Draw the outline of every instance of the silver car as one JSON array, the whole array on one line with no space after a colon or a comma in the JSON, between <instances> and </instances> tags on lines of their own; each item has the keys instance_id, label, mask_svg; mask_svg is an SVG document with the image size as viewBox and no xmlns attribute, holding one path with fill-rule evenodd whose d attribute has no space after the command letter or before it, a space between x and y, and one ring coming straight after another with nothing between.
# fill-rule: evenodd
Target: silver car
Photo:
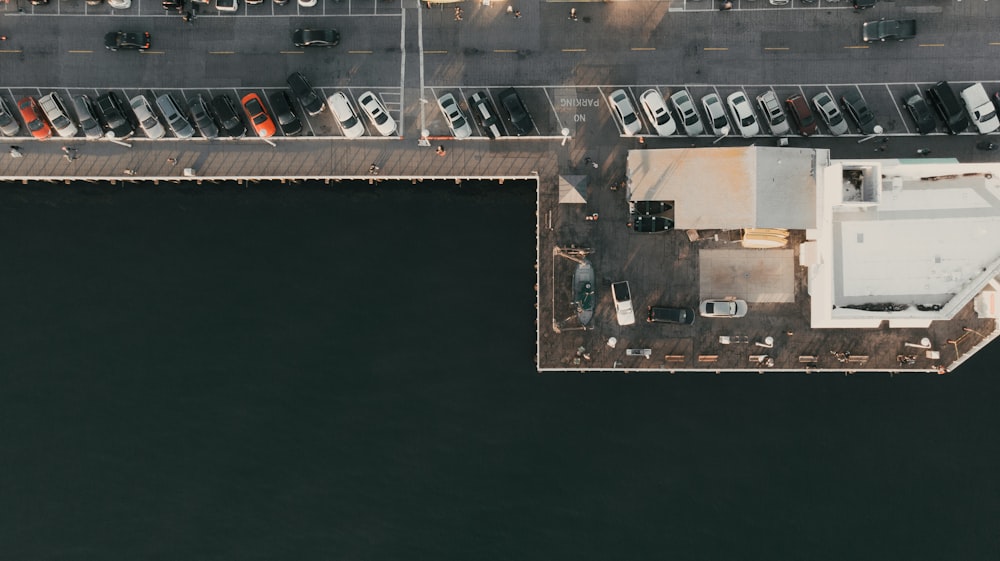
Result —
<instances>
[{"instance_id":1,"label":"silver car","mask_svg":"<svg viewBox=\"0 0 1000 561\"><path fill-rule=\"evenodd\" d=\"M0 132L7 136L15 136L19 131L20 127L19 123L14 116L6 102L0 97Z\"/></svg>"},{"instance_id":2,"label":"silver car","mask_svg":"<svg viewBox=\"0 0 1000 561\"><path fill-rule=\"evenodd\" d=\"M78 131L77 127L69 116L68 112L59 95L55 91L40 98L38 103L46 117L58 133L60 137L68 138L76 135Z\"/></svg>"},{"instance_id":3,"label":"silver car","mask_svg":"<svg viewBox=\"0 0 1000 561\"><path fill-rule=\"evenodd\" d=\"M471 127L459 107L457 102L451 93L446 93L438 98L439 107L446 118L450 129L457 140L471 136Z\"/></svg>"},{"instance_id":4,"label":"silver car","mask_svg":"<svg viewBox=\"0 0 1000 561\"><path fill-rule=\"evenodd\" d=\"M848 126L841 112L829 94L822 92L812 98L813 104L832 134L836 136L844 134L848 132Z\"/></svg>"},{"instance_id":5,"label":"silver car","mask_svg":"<svg viewBox=\"0 0 1000 561\"><path fill-rule=\"evenodd\" d=\"M148 138L157 139L163 138L166 134L165 129L156 117L150 104L143 94L133 97L130 101L130 106L132 110L146 134Z\"/></svg>"},{"instance_id":6,"label":"silver car","mask_svg":"<svg viewBox=\"0 0 1000 561\"><path fill-rule=\"evenodd\" d=\"M191 124L183 114L174 100L169 94L164 94L156 98L157 106L166 120L169 127L178 138L189 138L195 135L195 131Z\"/></svg>"},{"instance_id":7,"label":"silver car","mask_svg":"<svg viewBox=\"0 0 1000 561\"><path fill-rule=\"evenodd\" d=\"M87 138L92 139L103 137L103 130L100 124L95 117L90 100L86 95L79 94L72 97L72 102L81 128Z\"/></svg>"},{"instance_id":8,"label":"silver car","mask_svg":"<svg viewBox=\"0 0 1000 561\"><path fill-rule=\"evenodd\" d=\"M688 136L696 136L703 133L704 129L697 111L690 96L687 91L683 89L674 93L670 97L670 101L678 115L682 125L685 131Z\"/></svg>"},{"instance_id":9,"label":"silver car","mask_svg":"<svg viewBox=\"0 0 1000 561\"><path fill-rule=\"evenodd\" d=\"M787 118L775 93L769 90L756 98L760 109L769 128L772 134L778 136L788 134L790 129Z\"/></svg>"},{"instance_id":10,"label":"silver car","mask_svg":"<svg viewBox=\"0 0 1000 561\"><path fill-rule=\"evenodd\" d=\"M722 102L717 94L712 93L702 97L702 102L704 110L707 116L710 127L715 135L720 136L725 136L729 134L730 130L730 126Z\"/></svg>"},{"instance_id":11,"label":"silver car","mask_svg":"<svg viewBox=\"0 0 1000 561\"><path fill-rule=\"evenodd\" d=\"M210 139L218 138L219 130L215 121L208 108L208 105L200 93L197 96L189 100L189 106L192 117L196 126L203 137Z\"/></svg>"}]
</instances>

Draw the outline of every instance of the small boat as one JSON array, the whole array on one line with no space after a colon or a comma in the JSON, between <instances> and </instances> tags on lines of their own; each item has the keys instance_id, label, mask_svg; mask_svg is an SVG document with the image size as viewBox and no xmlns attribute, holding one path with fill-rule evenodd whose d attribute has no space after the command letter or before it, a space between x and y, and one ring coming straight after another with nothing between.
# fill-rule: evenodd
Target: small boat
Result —
<instances>
[{"instance_id":1,"label":"small boat","mask_svg":"<svg viewBox=\"0 0 1000 561\"><path fill-rule=\"evenodd\" d=\"M593 316L596 302L595 290L594 286L595 282L595 274L594 269L589 261L583 260L578 266L574 274L573 287L578 318L581 324L585 326L589 324Z\"/></svg>"}]
</instances>

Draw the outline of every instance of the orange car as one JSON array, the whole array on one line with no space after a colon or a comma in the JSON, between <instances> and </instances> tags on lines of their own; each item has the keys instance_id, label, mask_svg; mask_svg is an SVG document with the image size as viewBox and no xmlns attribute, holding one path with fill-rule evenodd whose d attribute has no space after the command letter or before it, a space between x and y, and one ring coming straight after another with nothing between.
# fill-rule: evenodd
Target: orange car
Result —
<instances>
[{"instance_id":1,"label":"orange car","mask_svg":"<svg viewBox=\"0 0 1000 561\"><path fill-rule=\"evenodd\" d=\"M245 111L259 137L265 138L273 136L276 131L275 124L264 108L261 98L255 93L250 93L243 97L241 101Z\"/></svg>"},{"instance_id":2,"label":"orange car","mask_svg":"<svg viewBox=\"0 0 1000 561\"><path fill-rule=\"evenodd\" d=\"M18 106L22 117L31 133L36 139L43 140L50 138L52 135L52 131L41 112L34 98L27 96L18 101Z\"/></svg>"}]
</instances>

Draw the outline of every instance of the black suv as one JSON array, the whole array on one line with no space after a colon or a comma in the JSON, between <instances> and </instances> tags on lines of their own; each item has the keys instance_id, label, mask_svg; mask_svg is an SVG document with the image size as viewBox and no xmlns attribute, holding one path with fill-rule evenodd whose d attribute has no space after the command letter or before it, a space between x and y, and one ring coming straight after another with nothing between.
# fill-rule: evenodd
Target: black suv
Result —
<instances>
[{"instance_id":1,"label":"black suv","mask_svg":"<svg viewBox=\"0 0 1000 561\"><path fill-rule=\"evenodd\" d=\"M285 136L292 136L300 134L302 130L302 125L286 92L282 90L270 93L269 97L273 114Z\"/></svg>"},{"instance_id":2,"label":"black suv","mask_svg":"<svg viewBox=\"0 0 1000 561\"><path fill-rule=\"evenodd\" d=\"M696 315L693 309L689 308L661 307L648 307L647 322L656 323L692 324Z\"/></svg>"},{"instance_id":3,"label":"black suv","mask_svg":"<svg viewBox=\"0 0 1000 561\"><path fill-rule=\"evenodd\" d=\"M113 137L122 139L130 137L134 134L135 126L129 114L123 107L115 92L107 92L96 99L96 107L99 119L102 123L109 131Z\"/></svg>"},{"instance_id":4,"label":"black suv","mask_svg":"<svg viewBox=\"0 0 1000 561\"><path fill-rule=\"evenodd\" d=\"M943 81L937 83L927 91L928 98L938 113L945 122L948 129L951 134L958 134L966 130L969 123L963 106L959 101L953 90L947 82Z\"/></svg>"},{"instance_id":5,"label":"black suv","mask_svg":"<svg viewBox=\"0 0 1000 561\"><path fill-rule=\"evenodd\" d=\"M851 90L841 96L841 103L846 112L851 115L863 134L869 135L874 134L877 124L874 115L859 92Z\"/></svg>"},{"instance_id":6,"label":"black suv","mask_svg":"<svg viewBox=\"0 0 1000 561\"><path fill-rule=\"evenodd\" d=\"M534 125L531 117L521 99L514 88L508 88L498 93L498 98L510 114L511 121L518 136L529 134L533 131Z\"/></svg>"},{"instance_id":7,"label":"black suv","mask_svg":"<svg viewBox=\"0 0 1000 561\"><path fill-rule=\"evenodd\" d=\"M247 129L238 112L235 105L231 99L227 94L221 94L213 99L211 103L211 108L217 117L223 130L230 136L236 138L241 138L246 135Z\"/></svg>"},{"instance_id":8,"label":"black suv","mask_svg":"<svg viewBox=\"0 0 1000 561\"><path fill-rule=\"evenodd\" d=\"M323 111L326 105L324 100L318 96L304 75L299 72L295 72L288 76L286 82L302 106L309 115L315 115Z\"/></svg>"}]
</instances>

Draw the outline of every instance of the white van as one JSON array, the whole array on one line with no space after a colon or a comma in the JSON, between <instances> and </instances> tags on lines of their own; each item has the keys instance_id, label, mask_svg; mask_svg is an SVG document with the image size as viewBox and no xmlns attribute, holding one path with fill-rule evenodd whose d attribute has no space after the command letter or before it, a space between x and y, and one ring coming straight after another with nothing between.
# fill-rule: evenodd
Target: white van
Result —
<instances>
[{"instance_id":1,"label":"white van","mask_svg":"<svg viewBox=\"0 0 1000 561\"><path fill-rule=\"evenodd\" d=\"M57 93L53 92L39 99L39 105L47 118L51 123L61 137L67 138L75 136L79 130L70 117Z\"/></svg>"}]
</instances>

